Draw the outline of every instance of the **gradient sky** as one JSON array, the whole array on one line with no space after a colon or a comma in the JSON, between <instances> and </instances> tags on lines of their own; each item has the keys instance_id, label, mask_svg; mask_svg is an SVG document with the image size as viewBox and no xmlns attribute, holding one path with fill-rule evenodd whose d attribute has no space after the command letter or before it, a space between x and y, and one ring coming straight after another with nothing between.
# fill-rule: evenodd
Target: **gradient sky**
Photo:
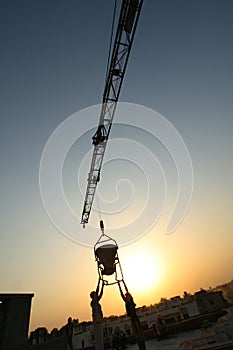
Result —
<instances>
[{"instance_id":1,"label":"gradient sky","mask_svg":"<svg viewBox=\"0 0 233 350\"><path fill-rule=\"evenodd\" d=\"M87 2L75 0L6 0L1 2L0 20L1 52L0 58L1 82L1 103L0 107L1 123L1 199L0 292L34 292L30 329L45 325L49 330L63 325L69 316L83 320L91 320L89 293L96 286L97 272L92 249L77 244L68 239L53 226L42 204L39 187L39 166L42 153L49 136L62 121L79 110L100 103L103 91L113 7L114 1L106 0ZM174 201L175 191L170 191L165 213L154 227L142 238L134 243L120 249L119 253L123 269L130 279L132 261L150 259L156 275L153 285L142 291L132 279L129 285L138 306L157 302L162 297L172 297L185 291L194 292L201 287L208 288L232 279L233 251L232 219L233 196L233 167L232 163L233 149L233 49L232 45L233 29L233 2L229 0L145 0L121 94L120 101L136 103L156 110L171 122L183 138L190 152L194 170L194 191L189 211L181 224L171 236L164 233L169 209L169 201ZM106 288L102 303L105 316L124 313L124 307L116 288ZM85 140L82 151L91 148L91 135ZM106 171L106 177L102 179L101 186L112 186ZM70 159L74 161L80 152L77 145ZM77 192L78 214L82 207L82 199ZM116 297L114 306L110 301Z\"/></svg>"}]
</instances>

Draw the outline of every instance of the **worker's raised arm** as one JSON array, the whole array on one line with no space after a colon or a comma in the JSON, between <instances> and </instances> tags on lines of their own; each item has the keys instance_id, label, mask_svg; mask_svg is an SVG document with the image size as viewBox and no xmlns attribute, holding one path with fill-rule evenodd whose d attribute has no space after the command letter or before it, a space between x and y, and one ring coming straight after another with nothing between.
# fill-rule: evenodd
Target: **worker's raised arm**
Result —
<instances>
[{"instance_id":1,"label":"worker's raised arm","mask_svg":"<svg viewBox=\"0 0 233 350\"><path fill-rule=\"evenodd\" d=\"M96 289L96 293L98 301L102 298L103 294L104 284L104 282L99 278L98 284ZM101 284L101 290L100 287L100 282Z\"/></svg>"},{"instance_id":2,"label":"worker's raised arm","mask_svg":"<svg viewBox=\"0 0 233 350\"><path fill-rule=\"evenodd\" d=\"M120 281L118 281L118 284L121 296L124 301L125 301L125 296L122 290L120 283Z\"/></svg>"}]
</instances>

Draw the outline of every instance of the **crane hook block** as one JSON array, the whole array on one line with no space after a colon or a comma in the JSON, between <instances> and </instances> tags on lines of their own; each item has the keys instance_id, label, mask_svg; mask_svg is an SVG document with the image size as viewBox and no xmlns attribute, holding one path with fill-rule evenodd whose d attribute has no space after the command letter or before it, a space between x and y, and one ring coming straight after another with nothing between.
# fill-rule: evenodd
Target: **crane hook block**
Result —
<instances>
[{"instance_id":1,"label":"crane hook block","mask_svg":"<svg viewBox=\"0 0 233 350\"><path fill-rule=\"evenodd\" d=\"M102 232L104 229L104 225L103 220L100 220L100 228Z\"/></svg>"}]
</instances>

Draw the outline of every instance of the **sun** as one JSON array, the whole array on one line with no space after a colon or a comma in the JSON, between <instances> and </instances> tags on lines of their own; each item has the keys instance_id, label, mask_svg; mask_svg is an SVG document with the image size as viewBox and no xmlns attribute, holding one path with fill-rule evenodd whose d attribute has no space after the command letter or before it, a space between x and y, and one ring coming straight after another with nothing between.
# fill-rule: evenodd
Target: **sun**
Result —
<instances>
[{"instance_id":1,"label":"sun","mask_svg":"<svg viewBox=\"0 0 233 350\"><path fill-rule=\"evenodd\" d=\"M143 291L147 290L152 287L158 283L159 275L159 266L156 260L155 256L154 256L148 252L148 254L144 252L143 253L135 252L135 253L128 255L124 260L123 270L126 283L129 288L138 291Z\"/></svg>"}]
</instances>

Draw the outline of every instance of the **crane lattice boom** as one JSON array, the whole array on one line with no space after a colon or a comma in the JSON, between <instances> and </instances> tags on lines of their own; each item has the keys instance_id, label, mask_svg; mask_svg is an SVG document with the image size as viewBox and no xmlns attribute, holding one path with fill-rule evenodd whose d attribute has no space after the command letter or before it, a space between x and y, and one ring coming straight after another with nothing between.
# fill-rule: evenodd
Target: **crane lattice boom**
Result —
<instances>
[{"instance_id":1,"label":"crane lattice boom","mask_svg":"<svg viewBox=\"0 0 233 350\"><path fill-rule=\"evenodd\" d=\"M125 73L138 21L141 10L143 0L123 0L121 7L118 24L116 32L115 39L111 54L111 58L107 74L99 122L97 130L92 139L94 147L90 170L87 181L87 186L82 215L81 222L84 226L88 222L94 198L96 187L100 179L100 173L104 155L111 127L120 93L121 88Z\"/></svg>"}]
</instances>

